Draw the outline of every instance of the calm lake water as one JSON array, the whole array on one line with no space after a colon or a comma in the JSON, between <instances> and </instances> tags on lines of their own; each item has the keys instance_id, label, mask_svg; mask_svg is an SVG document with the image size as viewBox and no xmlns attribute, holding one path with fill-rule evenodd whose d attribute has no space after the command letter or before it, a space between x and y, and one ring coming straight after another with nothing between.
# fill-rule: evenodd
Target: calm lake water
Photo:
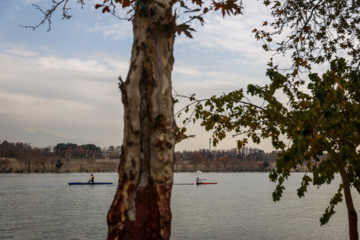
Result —
<instances>
[{"instance_id":1,"label":"calm lake water","mask_svg":"<svg viewBox=\"0 0 360 240\"><path fill-rule=\"evenodd\" d=\"M212 182L218 182L218 185L173 185L171 206L173 215L171 240L190 239L303 239L348 239L348 229L345 203L343 202L336 207L336 213L327 225L321 227L319 220L337 188L334 184L323 186L319 189L311 185L305 198L299 199L296 194L302 174L294 173L286 184L286 191L280 202L273 203L271 194L276 184L269 182L268 173L175 173L174 183L194 182L197 177L204 178ZM116 190L118 175L114 173L95 173L95 181L112 181L114 185L84 186L68 186L68 182L87 181L90 174L78 173L74 174L0 174L0 239L105 239L107 234L106 215ZM356 209L360 207L360 196L353 192Z\"/></svg>"}]
</instances>

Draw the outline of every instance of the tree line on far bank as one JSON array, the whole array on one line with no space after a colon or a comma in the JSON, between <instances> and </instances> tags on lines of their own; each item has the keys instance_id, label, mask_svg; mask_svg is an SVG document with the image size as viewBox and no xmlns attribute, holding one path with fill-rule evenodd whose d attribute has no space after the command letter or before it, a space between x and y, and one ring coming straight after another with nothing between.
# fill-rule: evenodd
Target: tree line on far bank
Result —
<instances>
[{"instance_id":1,"label":"tree line on far bank","mask_svg":"<svg viewBox=\"0 0 360 240\"><path fill-rule=\"evenodd\" d=\"M59 172L65 162L71 161L73 159L85 159L91 165L94 163L95 159L119 159L120 155L120 146L116 147L112 146L103 149L93 144L78 145L73 143L58 143L55 147L50 146L41 148L39 147L32 147L30 143L16 142L10 142L6 141L0 142L0 172L10 172L14 171L21 172L47 172L49 167L45 167L50 165L51 172ZM8 158L12 158L16 159L20 166L20 169L14 170L10 170L12 163Z\"/></svg>"},{"instance_id":2,"label":"tree line on far bank","mask_svg":"<svg viewBox=\"0 0 360 240\"><path fill-rule=\"evenodd\" d=\"M22 168L18 172L46 172L50 170L44 166L50 166L51 172L65 171L68 163L77 159L84 159L90 165L94 164L95 159L120 159L121 146L112 146L101 148L93 144L78 145L73 143L59 143L55 146L50 146L41 148L37 147L32 147L30 143L4 141L0 143L0 172L7 172L11 167L11 163L8 158L15 158ZM240 162L250 162L254 165L259 166L254 169L263 169L267 167L272 163L276 161L277 152L266 153L260 149L248 147L243 147L242 149L218 150L212 150L202 149L195 151L177 151L175 154L175 163L177 166L184 165L191 165L196 169L201 165L209 168L210 165L215 165L218 170L222 165L225 169L229 166L240 165ZM191 171L190 168L178 167L183 171Z\"/></svg>"},{"instance_id":3,"label":"tree line on far bank","mask_svg":"<svg viewBox=\"0 0 360 240\"><path fill-rule=\"evenodd\" d=\"M244 147L240 149L236 148L228 150L215 150L201 149L197 151L184 151L175 153L175 166L178 171L200 170L211 171L228 171L226 170L235 171L263 171L267 169L270 165L276 161L278 152L274 151L267 153L260 149L249 147ZM193 169L189 168L191 164Z\"/></svg>"},{"instance_id":4,"label":"tree line on far bank","mask_svg":"<svg viewBox=\"0 0 360 240\"><path fill-rule=\"evenodd\" d=\"M78 145L74 143L59 143L55 146L39 147L32 147L31 143L15 142L10 142L6 141L0 142L0 157L20 158L24 155L36 155L38 154L48 156L56 156L68 158L87 158L91 157L96 158L104 158L115 159L119 158L121 150L120 146L115 147L110 145L108 148L101 148L93 144L88 144Z\"/></svg>"}]
</instances>

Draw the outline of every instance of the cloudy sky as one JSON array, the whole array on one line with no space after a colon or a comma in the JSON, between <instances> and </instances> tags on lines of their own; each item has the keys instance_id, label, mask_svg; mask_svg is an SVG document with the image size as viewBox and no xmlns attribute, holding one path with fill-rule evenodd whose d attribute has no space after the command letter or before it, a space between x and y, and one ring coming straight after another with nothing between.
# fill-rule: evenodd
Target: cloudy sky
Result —
<instances>
[{"instance_id":1,"label":"cloudy sky","mask_svg":"<svg viewBox=\"0 0 360 240\"><path fill-rule=\"evenodd\" d=\"M35 144L29 139L22 139L28 133L36 132L48 136L56 136L61 140L80 144L91 143L104 147L121 145L123 134L123 112L117 76L126 77L129 63L132 40L131 22L121 21L110 15L94 9L95 3L103 1L90 0L83 9L73 0L69 12L73 17L69 20L61 20L61 12L53 16L51 29L48 33L48 24L44 25L35 30L20 27L20 25L37 25L42 19L42 14L31 5L37 4L46 8L51 0L13 0L0 2L0 88L0 141L25 141L36 145L55 145L54 138L48 140L50 144L40 143ZM236 17L222 17L220 13L205 15L206 26L198 26L192 40L182 35L175 38L175 63L172 76L174 89L180 94L185 95L196 93L201 98L245 87L248 83L266 84L265 71L269 55L262 50L261 42L257 42L251 32L256 27L260 27L268 15L268 10L262 5L262 1L245 0L244 14ZM197 138L184 141L176 146L176 150L195 150L209 147L210 133L203 130L198 126L188 126L188 134L195 134ZM229 137L216 148L227 149L236 147L236 139ZM257 148L272 151L271 145L266 141ZM176 109L180 108L181 104L177 104Z\"/></svg>"}]
</instances>

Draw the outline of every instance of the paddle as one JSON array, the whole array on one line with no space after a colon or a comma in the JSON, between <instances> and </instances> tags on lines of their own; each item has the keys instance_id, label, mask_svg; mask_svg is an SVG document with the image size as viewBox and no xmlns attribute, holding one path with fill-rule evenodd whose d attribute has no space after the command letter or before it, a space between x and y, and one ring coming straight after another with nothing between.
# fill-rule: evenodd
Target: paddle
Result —
<instances>
[{"instance_id":1,"label":"paddle","mask_svg":"<svg viewBox=\"0 0 360 240\"><path fill-rule=\"evenodd\" d=\"M198 179L197 178L196 183L202 183L200 182L207 180L205 179Z\"/></svg>"}]
</instances>

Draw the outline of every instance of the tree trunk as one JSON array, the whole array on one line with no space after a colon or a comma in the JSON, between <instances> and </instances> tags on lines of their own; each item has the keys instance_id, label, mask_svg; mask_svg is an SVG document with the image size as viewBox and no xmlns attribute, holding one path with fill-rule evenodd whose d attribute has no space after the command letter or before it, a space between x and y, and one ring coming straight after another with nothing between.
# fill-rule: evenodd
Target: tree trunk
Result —
<instances>
[{"instance_id":1,"label":"tree trunk","mask_svg":"<svg viewBox=\"0 0 360 240\"><path fill-rule=\"evenodd\" d=\"M348 213L349 234L349 239L352 240L357 240L359 239L358 230L358 222L357 213L354 206L351 194L351 190L348 178L344 168L341 168L340 171L341 178L342 180L344 193L346 205Z\"/></svg>"},{"instance_id":2,"label":"tree trunk","mask_svg":"<svg viewBox=\"0 0 360 240\"><path fill-rule=\"evenodd\" d=\"M29 157L27 160L27 172L30 173L31 171L31 162L30 164L31 159Z\"/></svg>"},{"instance_id":3,"label":"tree trunk","mask_svg":"<svg viewBox=\"0 0 360 240\"><path fill-rule=\"evenodd\" d=\"M137 0L133 24L134 39L130 67L126 81L120 83L120 87L124 106L124 137L120 159L118 188L108 214L108 239L169 239L170 235L171 220L170 201L173 178L175 134L175 123L173 113L173 103L171 81L171 75L173 63L173 52L175 19L172 14L172 1L168 0L154 1L142 0L142 7Z\"/></svg>"}]
</instances>

